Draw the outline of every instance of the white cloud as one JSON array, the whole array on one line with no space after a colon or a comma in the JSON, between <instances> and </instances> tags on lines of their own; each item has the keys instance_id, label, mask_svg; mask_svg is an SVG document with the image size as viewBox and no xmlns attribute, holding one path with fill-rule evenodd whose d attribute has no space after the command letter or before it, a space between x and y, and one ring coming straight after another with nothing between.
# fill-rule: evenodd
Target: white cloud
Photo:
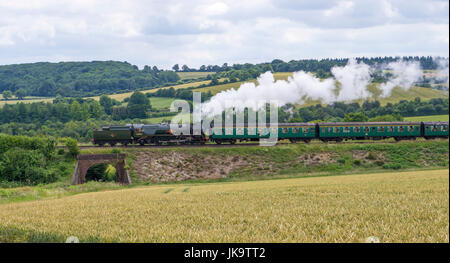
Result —
<instances>
[{"instance_id":1,"label":"white cloud","mask_svg":"<svg viewBox=\"0 0 450 263\"><path fill-rule=\"evenodd\" d=\"M306 58L402 55L433 55L448 56L449 32L448 1L392 0L343 1L327 0L310 1L232 0L210 1L206 0L184 1L169 0L165 1L123 0L112 1L102 0L17 0L13 1L0 1L0 64L40 61L77 60L125 60L138 65L155 65L169 68L177 62L196 67L205 64L237 63L270 61L275 58L286 60Z\"/></svg>"},{"instance_id":2,"label":"white cloud","mask_svg":"<svg viewBox=\"0 0 450 263\"><path fill-rule=\"evenodd\" d=\"M324 15L328 17L333 16L339 16L344 15L353 11L354 3L350 1L339 1L337 5L331 8L324 11Z\"/></svg>"}]
</instances>

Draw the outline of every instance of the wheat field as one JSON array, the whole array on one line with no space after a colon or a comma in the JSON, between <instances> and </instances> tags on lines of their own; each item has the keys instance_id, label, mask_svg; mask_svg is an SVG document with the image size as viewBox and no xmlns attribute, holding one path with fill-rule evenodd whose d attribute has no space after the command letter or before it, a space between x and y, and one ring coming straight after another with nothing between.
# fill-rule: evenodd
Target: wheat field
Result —
<instances>
[{"instance_id":1,"label":"wheat field","mask_svg":"<svg viewBox=\"0 0 450 263\"><path fill-rule=\"evenodd\" d=\"M76 236L82 241L94 239L105 242L363 242L370 236L376 236L383 242L449 242L449 169L437 170L338 176L208 184L175 184L82 194L58 199L0 205L0 229L12 229L37 233L59 234L63 237Z\"/></svg>"}]
</instances>

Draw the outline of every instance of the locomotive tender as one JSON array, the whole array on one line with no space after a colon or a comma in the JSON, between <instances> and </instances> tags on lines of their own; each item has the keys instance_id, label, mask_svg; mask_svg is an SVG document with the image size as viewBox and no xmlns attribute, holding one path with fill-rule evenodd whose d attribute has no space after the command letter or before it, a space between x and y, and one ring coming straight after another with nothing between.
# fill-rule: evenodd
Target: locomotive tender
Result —
<instances>
[{"instance_id":1,"label":"locomotive tender","mask_svg":"<svg viewBox=\"0 0 450 263\"><path fill-rule=\"evenodd\" d=\"M209 140L218 144L225 143L229 143L233 144L239 141L258 141L262 139L268 138L272 135L276 134L278 140L289 140L292 142L302 141L307 143L314 139L320 140L324 142L333 141L340 142L344 140L379 140L393 138L397 141L404 140L413 140L417 138L433 139L436 138L449 138L449 122L346 122L336 123L279 123L277 127L254 127L246 125L241 125L214 127L213 126L206 136L202 131L202 135L175 135L168 124L154 124L150 125L136 124L130 124L122 126L115 126L103 127L102 130L94 131L94 138L92 142L97 145L102 146L106 144L113 146L119 143L123 145L134 144L139 144L143 145L150 144L158 145L163 143L168 144L203 144Z\"/></svg>"}]
</instances>

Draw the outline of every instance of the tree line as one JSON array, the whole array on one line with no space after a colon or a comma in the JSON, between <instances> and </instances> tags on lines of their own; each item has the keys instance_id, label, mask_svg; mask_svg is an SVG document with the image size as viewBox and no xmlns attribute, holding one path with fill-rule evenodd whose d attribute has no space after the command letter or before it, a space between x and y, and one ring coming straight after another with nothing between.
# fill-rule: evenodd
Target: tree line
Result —
<instances>
[{"instance_id":1,"label":"tree line","mask_svg":"<svg viewBox=\"0 0 450 263\"><path fill-rule=\"evenodd\" d=\"M65 97L84 97L145 89L163 86L169 83L175 83L180 80L179 76L173 71L169 70L161 70L156 67L145 66L141 71L137 67L126 62L106 61L94 61L92 62L70 62L50 63L44 62L25 64L21 64L0 66L0 91L5 99L5 93L9 98L14 94L20 99L27 96L53 97L57 95Z\"/></svg>"},{"instance_id":2,"label":"tree line","mask_svg":"<svg viewBox=\"0 0 450 263\"><path fill-rule=\"evenodd\" d=\"M175 64L172 69L177 72L220 72L233 70L247 70L251 68L271 67L274 72L291 72L303 70L303 71L316 72L321 71L326 72L330 72L331 68L337 66L343 66L347 64L349 58L328 58L324 59L310 59L290 60L288 63L280 59L275 59L269 63L265 63L253 64L249 63L228 65L228 63L224 63L222 66L216 65L201 65L198 69L190 68L186 65L180 67L179 64ZM379 65L397 61L401 59L408 61L418 61L423 69L428 70L433 70L438 68L438 64L434 58L430 56L408 56L398 57L386 56L384 57L360 57L354 58L359 62L363 62L369 65Z\"/></svg>"}]
</instances>

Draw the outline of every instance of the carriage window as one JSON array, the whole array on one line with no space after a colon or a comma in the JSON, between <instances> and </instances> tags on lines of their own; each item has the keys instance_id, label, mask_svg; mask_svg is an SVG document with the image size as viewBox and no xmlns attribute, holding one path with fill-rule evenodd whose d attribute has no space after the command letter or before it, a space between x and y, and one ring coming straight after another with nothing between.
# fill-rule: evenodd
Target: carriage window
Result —
<instances>
[{"instance_id":1,"label":"carriage window","mask_svg":"<svg viewBox=\"0 0 450 263\"><path fill-rule=\"evenodd\" d=\"M408 129L409 132L414 131L414 127L413 126L409 126Z\"/></svg>"},{"instance_id":2,"label":"carriage window","mask_svg":"<svg viewBox=\"0 0 450 263\"><path fill-rule=\"evenodd\" d=\"M343 132L348 133L350 132L350 128L348 127L344 127L344 128Z\"/></svg>"},{"instance_id":3,"label":"carriage window","mask_svg":"<svg viewBox=\"0 0 450 263\"><path fill-rule=\"evenodd\" d=\"M326 131L326 129L324 128L322 128L322 133L325 133Z\"/></svg>"},{"instance_id":4,"label":"carriage window","mask_svg":"<svg viewBox=\"0 0 450 263\"><path fill-rule=\"evenodd\" d=\"M335 129L334 127L335 133L340 133L340 128L339 127L335 127Z\"/></svg>"},{"instance_id":5,"label":"carriage window","mask_svg":"<svg viewBox=\"0 0 450 263\"><path fill-rule=\"evenodd\" d=\"M288 128L283 128L282 131L282 133L288 133Z\"/></svg>"},{"instance_id":6,"label":"carriage window","mask_svg":"<svg viewBox=\"0 0 450 263\"><path fill-rule=\"evenodd\" d=\"M389 126L388 128L388 132L394 132L394 127L393 126Z\"/></svg>"},{"instance_id":7,"label":"carriage window","mask_svg":"<svg viewBox=\"0 0 450 263\"><path fill-rule=\"evenodd\" d=\"M233 128L226 128L225 133L226 131L226 135L233 135Z\"/></svg>"},{"instance_id":8,"label":"carriage window","mask_svg":"<svg viewBox=\"0 0 450 263\"><path fill-rule=\"evenodd\" d=\"M448 131L448 126L442 126L442 131Z\"/></svg>"},{"instance_id":9,"label":"carriage window","mask_svg":"<svg viewBox=\"0 0 450 263\"><path fill-rule=\"evenodd\" d=\"M360 127L354 127L354 132L360 132Z\"/></svg>"},{"instance_id":10,"label":"carriage window","mask_svg":"<svg viewBox=\"0 0 450 263\"><path fill-rule=\"evenodd\" d=\"M271 128L271 133L275 134L276 132L277 134L277 129L275 128Z\"/></svg>"},{"instance_id":11,"label":"carriage window","mask_svg":"<svg viewBox=\"0 0 450 263\"><path fill-rule=\"evenodd\" d=\"M437 131L437 126L435 124L432 128L432 131Z\"/></svg>"},{"instance_id":12,"label":"carriage window","mask_svg":"<svg viewBox=\"0 0 450 263\"><path fill-rule=\"evenodd\" d=\"M292 133L298 133L298 128L292 128Z\"/></svg>"},{"instance_id":13,"label":"carriage window","mask_svg":"<svg viewBox=\"0 0 450 263\"><path fill-rule=\"evenodd\" d=\"M404 126L399 126L399 130L398 128L399 132L404 132Z\"/></svg>"},{"instance_id":14,"label":"carriage window","mask_svg":"<svg viewBox=\"0 0 450 263\"><path fill-rule=\"evenodd\" d=\"M244 129L242 128L237 128L236 130L236 134L239 135L244 135Z\"/></svg>"},{"instance_id":15,"label":"carriage window","mask_svg":"<svg viewBox=\"0 0 450 263\"><path fill-rule=\"evenodd\" d=\"M384 132L384 127L378 127L378 132Z\"/></svg>"},{"instance_id":16,"label":"carriage window","mask_svg":"<svg viewBox=\"0 0 450 263\"><path fill-rule=\"evenodd\" d=\"M370 130L370 128L368 127L364 127L364 132L369 132Z\"/></svg>"}]
</instances>

